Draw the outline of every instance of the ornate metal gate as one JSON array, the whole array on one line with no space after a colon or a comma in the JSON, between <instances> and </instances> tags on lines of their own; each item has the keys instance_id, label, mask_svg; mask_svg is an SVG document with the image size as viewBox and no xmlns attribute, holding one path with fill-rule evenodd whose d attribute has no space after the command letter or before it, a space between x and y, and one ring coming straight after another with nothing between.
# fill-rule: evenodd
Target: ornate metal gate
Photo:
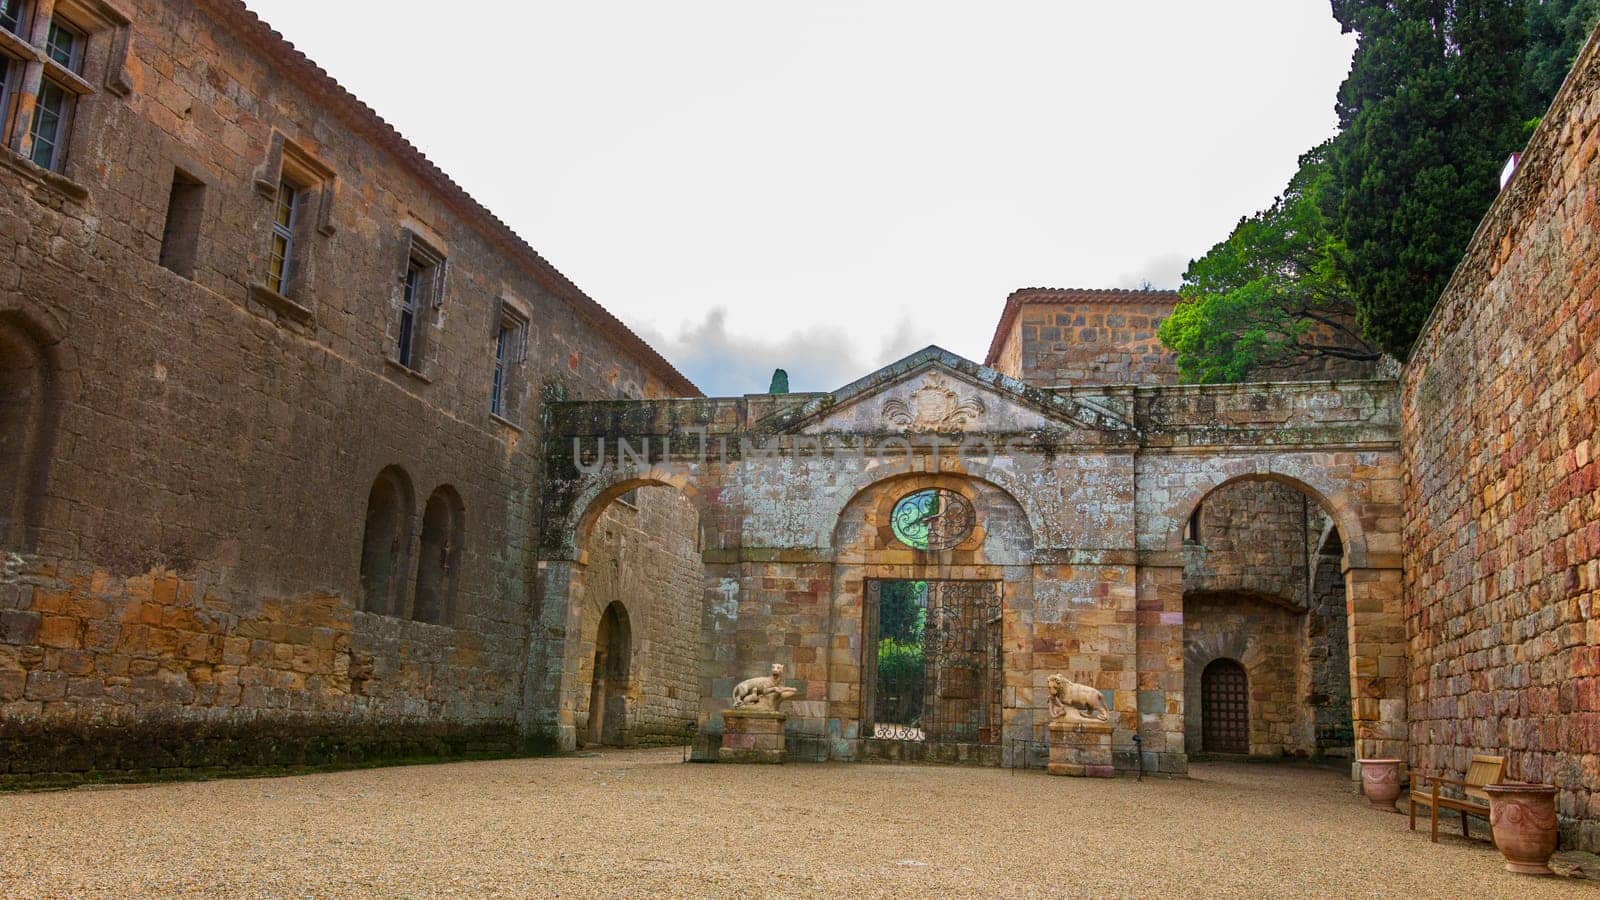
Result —
<instances>
[{"instance_id":1,"label":"ornate metal gate","mask_svg":"<svg viewBox=\"0 0 1600 900\"><path fill-rule=\"evenodd\" d=\"M926 742L997 744L1001 741L1002 639L1001 583L997 581L903 581L871 580L865 585L863 685L863 737Z\"/></svg>"}]
</instances>

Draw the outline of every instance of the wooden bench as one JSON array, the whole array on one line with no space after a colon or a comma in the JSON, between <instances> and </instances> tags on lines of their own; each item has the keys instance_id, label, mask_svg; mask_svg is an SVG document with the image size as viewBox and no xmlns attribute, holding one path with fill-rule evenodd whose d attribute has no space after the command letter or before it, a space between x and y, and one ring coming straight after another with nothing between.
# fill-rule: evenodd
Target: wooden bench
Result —
<instances>
[{"instance_id":1,"label":"wooden bench","mask_svg":"<svg viewBox=\"0 0 1600 900\"><path fill-rule=\"evenodd\" d=\"M1506 766L1506 758L1498 756L1474 755L1463 780L1459 780L1441 776L1419 775L1410 792L1410 829L1416 830L1417 804L1422 803L1430 806L1430 824L1431 840L1437 843L1440 809L1459 811L1463 837L1469 837L1468 816L1475 815L1487 820L1489 815L1488 796L1482 786L1502 783ZM1440 794L1442 785L1454 785L1463 795L1459 797ZM1432 788L1424 790L1430 783Z\"/></svg>"}]
</instances>

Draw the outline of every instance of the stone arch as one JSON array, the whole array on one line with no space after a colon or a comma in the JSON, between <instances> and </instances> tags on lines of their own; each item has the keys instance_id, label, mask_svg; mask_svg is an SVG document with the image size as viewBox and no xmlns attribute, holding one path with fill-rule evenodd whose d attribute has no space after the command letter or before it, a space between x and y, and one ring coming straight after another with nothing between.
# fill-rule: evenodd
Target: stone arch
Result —
<instances>
[{"instance_id":1,"label":"stone arch","mask_svg":"<svg viewBox=\"0 0 1600 900\"><path fill-rule=\"evenodd\" d=\"M432 492L425 507L421 526L419 560L411 616L413 620L434 624L448 624L454 621L459 575L464 546L464 507L458 493L449 485L441 485Z\"/></svg>"},{"instance_id":2,"label":"stone arch","mask_svg":"<svg viewBox=\"0 0 1600 900\"><path fill-rule=\"evenodd\" d=\"M633 647L632 629L626 606L619 599L607 605L596 626L590 695L585 733L588 743L619 746L628 742L628 703L631 690Z\"/></svg>"},{"instance_id":3,"label":"stone arch","mask_svg":"<svg viewBox=\"0 0 1600 900\"><path fill-rule=\"evenodd\" d=\"M32 552L38 540L50 466L61 414L64 370L59 330L22 309L0 308L0 499L0 546L24 552Z\"/></svg>"},{"instance_id":4,"label":"stone arch","mask_svg":"<svg viewBox=\"0 0 1600 900\"><path fill-rule=\"evenodd\" d=\"M1252 463L1247 472L1219 472L1173 507L1172 516L1180 525L1167 534L1168 541L1179 540L1183 557L1183 680L1185 731L1205 750L1203 673L1216 659L1233 658L1245 667L1254 695L1249 705L1249 751L1256 755L1340 755L1352 748L1351 700L1361 673L1380 669L1380 655L1402 651L1386 645L1379 651L1370 637L1388 634L1386 624L1360 625L1345 615L1349 590L1345 573L1366 556L1364 548L1343 539L1346 527L1360 529L1364 510L1356 503L1364 496L1350 485L1329 480L1317 487L1298 477L1269 470L1271 459ZM1246 548L1239 557L1257 556L1258 572L1247 563L1231 567L1210 548L1227 521L1244 531L1235 539ZM1195 512L1202 514L1201 541L1186 541ZM1285 497L1295 497L1296 515L1284 512ZM1273 489L1244 490L1254 484Z\"/></svg>"},{"instance_id":5,"label":"stone arch","mask_svg":"<svg viewBox=\"0 0 1600 900\"><path fill-rule=\"evenodd\" d=\"M681 741L684 725L698 717L701 697L709 694L710 683L700 664L708 656L705 608L708 576L702 555L706 545L705 511L689 475L659 468L600 473L576 492L571 506L553 520L569 530L560 541L546 545L537 622L526 683L534 704L547 704L557 717L558 743L565 748L590 740L588 728L599 627L612 603L623 602L633 646L629 659L632 671L626 709L628 744ZM623 500L630 491L639 491L635 504Z\"/></svg>"},{"instance_id":6,"label":"stone arch","mask_svg":"<svg viewBox=\"0 0 1600 900\"><path fill-rule=\"evenodd\" d=\"M826 695L828 702L814 707L826 720L801 721L794 727L837 735L832 754L845 758L916 757L998 763L1007 739L1033 735L1033 692L1010 683L1013 671L1031 669L1026 653L1031 646L1033 598L1033 529L1025 506L1008 490L984 478L956 471L897 471L874 468L874 477L856 489L840 510L832 532L833 581L826 631L835 636L820 667L802 658L792 668L807 685L807 697ZM882 673L877 658L879 626L874 598L884 593L884 582L926 581L929 622L936 606L945 610L948 622L982 644L980 648L963 638L963 646L976 654L950 661L975 674L958 680L947 676L941 655L927 649L922 725L908 730L897 722L884 729L877 682ZM956 545L942 550L915 549L894 538L890 513L902 498L927 489L950 490L970 504L976 516L970 533Z\"/></svg>"},{"instance_id":7,"label":"stone arch","mask_svg":"<svg viewBox=\"0 0 1600 900\"><path fill-rule=\"evenodd\" d=\"M1333 479L1320 470L1309 469L1297 475L1282 472L1272 456L1231 460L1224 466L1205 472L1203 478L1192 481L1171 500L1163 515L1162 546L1169 551L1181 550L1190 520L1206 499L1218 490L1231 484L1249 481L1274 482L1292 487L1313 500L1330 516L1340 532L1350 565L1363 566L1367 557L1367 535L1363 526L1359 499L1353 496L1352 484Z\"/></svg>"},{"instance_id":8,"label":"stone arch","mask_svg":"<svg viewBox=\"0 0 1600 900\"><path fill-rule=\"evenodd\" d=\"M575 560L582 563L583 547L589 538L596 522L614 500L630 491L643 487L671 487L694 504L698 515L703 521L706 517L703 498L694 479L686 472L656 466L641 470L622 472L608 472L589 481L577 492L566 515L557 520L556 526L561 532L553 552L546 553L546 558Z\"/></svg>"},{"instance_id":9,"label":"stone arch","mask_svg":"<svg viewBox=\"0 0 1600 900\"><path fill-rule=\"evenodd\" d=\"M403 606L411 540L411 521L414 499L410 478L401 466L391 465L380 471L369 490L366 507L359 572L361 598L360 607L363 611L387 615L396 614Z\"/></svg>"}]
</instances>

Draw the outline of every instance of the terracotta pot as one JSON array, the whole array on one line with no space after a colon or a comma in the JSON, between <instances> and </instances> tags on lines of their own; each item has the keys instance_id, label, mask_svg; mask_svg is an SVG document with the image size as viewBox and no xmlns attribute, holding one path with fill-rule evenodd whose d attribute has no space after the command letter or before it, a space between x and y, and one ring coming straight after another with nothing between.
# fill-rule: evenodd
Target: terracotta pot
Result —
<instances>
[{"instance_id":1,"label":"terracotta pot","mask_svg":"<svg viewBox=\"0 0 1600 900\"><path fill-rule=\"evenodd\" d=\"M1547 864L1557 845L1556 787L1548 784L1507 783L1498 785L1488 785L1483 789L1490 795L1490 822L1495 843L1507 861L1505 867L1508 872L1535 875L1553 874Z\"/></svg>"},{"instance_id":2,"label":"terracotta pot","mask_svg":"<svg viewBox=\"0 0 1600 900\"><path fill-rule=\"evenodd\" d=\"M1395 802L1400 792L1399 770L1402 761L1398 759L1359 759L1363 792L1372 807L1396 813Z\"/></svg>"}]
</instances>

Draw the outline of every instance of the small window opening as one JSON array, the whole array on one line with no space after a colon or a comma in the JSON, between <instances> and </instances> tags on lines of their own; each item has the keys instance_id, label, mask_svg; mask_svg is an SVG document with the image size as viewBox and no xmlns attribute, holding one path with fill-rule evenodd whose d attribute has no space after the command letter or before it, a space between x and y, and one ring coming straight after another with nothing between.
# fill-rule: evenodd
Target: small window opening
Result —
<instances>
[{"instance_id":1,"label":"small window opening","mask_svg":"<svg viewBox=\"0 0 1600 900\"><path fill-rule=\"evenodd\" d=\"M193 279L204 205L205 185L181 170L175 170L170 193L159 258L160 265L186 278Z\"/></svg>"}]
</instances>

